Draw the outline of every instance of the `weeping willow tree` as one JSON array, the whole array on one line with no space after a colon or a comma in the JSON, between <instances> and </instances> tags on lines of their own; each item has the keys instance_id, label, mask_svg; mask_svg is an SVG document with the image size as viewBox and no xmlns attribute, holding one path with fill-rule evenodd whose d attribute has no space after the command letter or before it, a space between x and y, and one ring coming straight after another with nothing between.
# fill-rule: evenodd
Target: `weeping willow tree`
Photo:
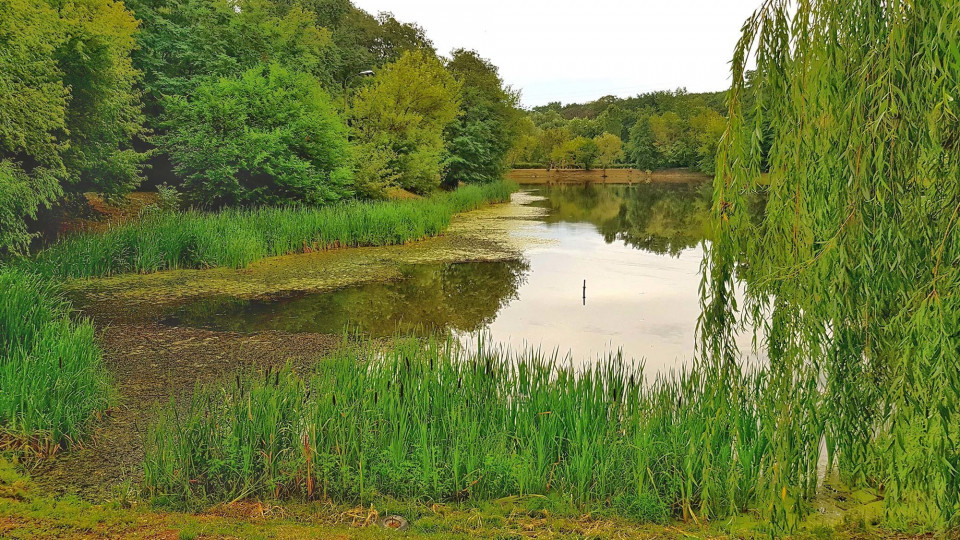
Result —
<instances>
[{"instance_id":1,"label":"weeping willow tree","mask_svg":"<svg viewBox=\"0 0 960 540\"><path fill-rule=\"evenodd\" d=\"M770 435L757 497L776 523L789 522L817 486L818 464L827 460L848 483L882 489L888 523L938 528L956 526L960 515L960 195L960 3L955 0L768 0L746 23L732 63L733 84L729 97L729 124L720 146L714 196L715 238L705 262L700 356L719 373L739 370L741 354L733 340L741 325L756 328L769 363L762 429ZM749 194L766 191L766 212L760 220L750 215Z\"/></svg>"}]
</instances>

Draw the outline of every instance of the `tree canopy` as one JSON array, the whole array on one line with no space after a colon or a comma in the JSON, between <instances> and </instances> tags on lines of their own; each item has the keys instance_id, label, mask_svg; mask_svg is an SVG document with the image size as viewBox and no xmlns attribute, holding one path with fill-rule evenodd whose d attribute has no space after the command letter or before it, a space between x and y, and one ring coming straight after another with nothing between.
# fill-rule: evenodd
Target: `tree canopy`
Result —
<instances>
[{"instance_id":1,"label":"tree canopy","mask_svg":"<svg viewBox=\"0 0 960 540\"><path fill-rule=\"evenodd\" d=\"M953 2L862 2L854 0L787 1L770 0L747 22L735 55L727 127L720 146L714 198L715 229L705 271L702 355L722 372L736 370L740 360L733 338L741 322L762 330L769 366L770 406L762 426L776 441L760 483L775 522L788 523L817 479L817 462L823 440L829 457L851 484L883 484L888 515L901 523L953 524L960 513L960 444L957 437L960 426L960 294L960 106L956 100L960 71L956 37L960 32L960 4ZM767 194L766 212L760 217L752 215L746 198L757 191ZM745 298L737 300L735 277L746 283ZM756 62L756 74L745 72L750 61Z\"/></svg>"},{"instance_id":2,"label":"tree canopy","mask_svg":"<svg viewBox=\"0 0 960 540\"><path fill-rule=\"evenodd\" d=\"M623 154L616 159L616 163L651 170L684 167L709 173L713 173L717 146L725 121L723 105L724 93L691 94L681 89L673 92L653 92L626 99L609 96L590 103L563 105L556 103L534 108L528 115L534 128L527 127L525 135L511 152L510 157L513 165L554 167L576 165L570 160L564 161L556 158L564 155L563 145L576 138L596 139L606 133L618 137L623 145Z\"/></svg>"},{"instance_id":3,"label":"tree canopy","mask_svg":"<svg viewBox=\"0 0 960 540\"><path fill-rule=\"evenodd\" d=\"M160 139L162 149L170 155L187 192L194 201L203 206L252 205L293 203L320 204L338 200L349 194L352 176L346 126L336 114L328 96L316 79L305 73L293 73L277 64L252 68L241 75L203 84L193 91L188 98L173 97L164 105L168 110L168 131Z\"/></svg>"},{"instance_id":4,"label":"tree canopy","mask_svg":"<svg viewBox=\"0 0 960 540\"><path fill-rule=\"evenodd\" d=\"M458 182L479 183L499 180L507 170L506 157L517 137L519 114L517 107L520 95L505 86L496 67L473 51L459 49L454 51L446 67L461 85L461 105L462 111L457 120L449 125L445 134L449 154L444 172L444 178L447 184L454 185Z\"/></svg>"},{"instance_id":5,"label":"tree canopy","mask_svg":"<svg viewBox=\"0 0 960 540\"><path fill-rule=\"evenodd\" d=\"M35 218L39 209L50 206L65 190L80 191L91 189L109 193L124 192L139 183L143 156L132 148L132 138L142 132L139 97L134 85L136 74L128 57L135 44L136 20L118 3L107 0L82 0L64 5L55 2L11 0L0 6L0 177L0 252L24 252L31 238L26 221Z\"/></svg>"},{"instance_id":6,"label":"tree canopy","mask_svg":"<svg viewBox=\"0 0 960 540\"><path fill-rule=\"evenodd\" d=\"M184 202L213 207L235 204L322 204L352 196L379 197L392 185L423 194L446 183L483 182L502 176L517 129L517 95L504 85L494 66L471 51L454 50L449 59L440 57L421 26L397 20L391 13L369 14L346 0L47 0L9 0L0 4L0 198L0 253L27 251L42 213L68 196L91 192L120 197L139 187L181 190Z\"/></svg>"},{"instance_id":7,"label":"tree canopy","mask_svg":"<svg viewBox=\"0 0 960 540\"><path fill-rule=\"evenodd\" d=\"M358 177L359 189L369 192L393 184L416 193L423 193L439 186L445 149L443 135L445 129L458 115L460 85L436 57L424 51L406 52L396 61L382 67L371 83L358 91L350 109L351 121L358 144L358 159L363 163L380 162L381 166L372 171L362 168Z\"/></svg>"}]
</instances>

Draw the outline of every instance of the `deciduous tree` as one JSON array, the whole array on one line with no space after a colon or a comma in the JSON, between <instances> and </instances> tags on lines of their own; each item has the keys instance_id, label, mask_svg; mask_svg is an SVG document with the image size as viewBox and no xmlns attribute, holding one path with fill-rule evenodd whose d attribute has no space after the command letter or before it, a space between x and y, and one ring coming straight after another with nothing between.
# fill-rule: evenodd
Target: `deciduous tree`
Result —
<instances>
[{"instance_id":1,"label":"deciduous tree","mask_svg":"<svg viewBox=\"0 0 960 540\"><path fill-rule=\"evenodd\" d=\"M491 182L501 179L506 169L506 157L518 135L520 112L516 109L519 95L505 86L495 66L474 51L460 49L454 51L447 67L461 85L460 96L462 111L456 120L448 126L445 135L449 156L444 171L445 184L453 186L460 182L475 183Z\"/></svg>"},{"instance_id":2,"label":"deciduous tree","mask_svg":"<svg viewBox=\"0 0 960 540\"><path fill-rule=\"evenodd\" d=\"M318 204L339 200L350 193L352 185L346 127L336 113L328 96L312 76L302 73L293 73L277 64L252 68L238 77L225 78L199 86L189 97L172 97L166 105L169 112L168 131L160 139L163 150L171 156L177 173L181 175L189 198L203 206L248 205L295 203Z\"/></svg>"},{"instance_id":3,"label":"deciduous tree","mask_svg":"<svg viewBox=\"0 0 960 540\"><path fill-rule=\"evenodd\" d=\"M400 187L419 193L424 193L439 186L444 155L443 132L458 116L460 85L436 57L425 51L406 52L395 62L386 65L380 69L372 82L357 93L350 110L351 120L360 154L366 156L378 156L385 166L360 177L358 188L365 193L375 191L375 187L396 183Z\"/></svg>"}]
</instances>

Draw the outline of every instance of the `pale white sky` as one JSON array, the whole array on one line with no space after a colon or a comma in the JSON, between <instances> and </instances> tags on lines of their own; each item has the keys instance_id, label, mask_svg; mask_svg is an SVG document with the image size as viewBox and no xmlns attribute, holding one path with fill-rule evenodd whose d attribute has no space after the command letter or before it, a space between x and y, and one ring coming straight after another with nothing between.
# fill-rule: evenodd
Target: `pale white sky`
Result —
<instances>
[{"instance_id":1,"label":"pale white sky","mask_svg":"<svg viewBox=\"0 0 960 540\"><path fill-rule=\"evenodd\" d=\"M743 23L763 0L354 0L355 5L372 13L391 10L400 21L417 23L424 27L440 53L445 54L458 47L473 49L499 66L506 82L522 90L524 106L537 106L551 101L580 102L611 94L625 97L648 91L685 87L691 92L724 90L729 84L729 62Z\"/></svg>"}]
</instances>

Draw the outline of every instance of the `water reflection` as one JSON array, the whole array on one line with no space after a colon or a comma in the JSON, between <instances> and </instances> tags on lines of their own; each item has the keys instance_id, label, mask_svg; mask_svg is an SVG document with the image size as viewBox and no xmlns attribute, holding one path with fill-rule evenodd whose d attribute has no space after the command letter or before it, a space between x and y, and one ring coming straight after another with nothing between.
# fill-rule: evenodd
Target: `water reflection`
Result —
<instances>
[{"instance_id":1,"label":"water reflection","mask_svg":"<svg viewBox=\"0 0 960 540\"><path fill-rule=\"evenodd\" d=\"M608 243L620 241L632 247L652 253L677 257L685 250L696 246L708 233L712 189L709 183L672 183L666 184L559 186L535 191L545 197L541 205L552 210L546 221L550 223L569 222L583 222L593 224Z\"/></svg>"},{"instance_id":2,"label":"water reflection","mask_svg":"<svg viewBox=\"0 0 960 540\"><path fill-rule=\"evenodd\" d=\"M525 279L529 267L525 261L509 261L500 263L472 263L417 265L405 267L400 280L362 285L325 293L304 294L264 300L243 300L230 297L207 298L184 305L162 320L167 324L243 332L270 330L293 332L339 333L348 327L375 337L391 336L398 332L415 333L446 331L471 332L490 324L502 307L515 298L519 287Z\"/></svg>"},{"instance_id":3,"label":"water reflection","mask_svg":"<svg viewBox=\"0 0 960 540\"><path fill-rule=\"evenodd\" d=\"M709 212L709 187L704 185L648 185L622 186L563 186L534 188L529 191L538 197L533 204L550 209L548 215L534 222L518 220L517 230L533 239L518 261L409 266L399 281L366 284L329 292L253 301L216 298L184 305L165 319L166 323L245 332L268 330L338 333L348 326L372 336L390 336L398 333L449 331L470 343L482 332L492 340L518 348L534 345L583 363L620 348L626 358L645 359L649 374L669 369L692 359L699 308L700 269ZM749 339L740 345L749 349Z\"/></svg>"}]
</instances>

